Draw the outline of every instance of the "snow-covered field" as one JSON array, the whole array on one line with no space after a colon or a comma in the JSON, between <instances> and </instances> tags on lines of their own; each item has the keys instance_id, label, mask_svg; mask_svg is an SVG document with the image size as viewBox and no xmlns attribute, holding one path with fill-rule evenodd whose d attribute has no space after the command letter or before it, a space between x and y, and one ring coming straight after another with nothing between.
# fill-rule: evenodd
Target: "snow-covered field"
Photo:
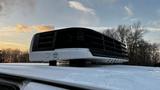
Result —
<instances>
[{"instance_id":1,"label":"snow-covered field","mask_svg":"<svg viewBox=\"0 0 160 90\"><path fill-rule=\"evenodd\" d=\"M46 64L35 64L37 65L31 64L30 65L24 64L18 64L20 65L14 64L0 64L0 73L8 73L18 75L34 77L43 79L52 80L50 81L54 80L68 82L90 86L98 87L111 90L160 90L160 68L152 67L135 66L121 65L110 65L95 67L63 67L49 66Z\"/></svg>"}]
</instances>

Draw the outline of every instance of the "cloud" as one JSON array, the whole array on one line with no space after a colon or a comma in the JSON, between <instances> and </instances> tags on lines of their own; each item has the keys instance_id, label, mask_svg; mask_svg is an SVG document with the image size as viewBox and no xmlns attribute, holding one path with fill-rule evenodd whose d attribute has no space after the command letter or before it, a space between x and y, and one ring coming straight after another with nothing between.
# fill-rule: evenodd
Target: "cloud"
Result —
<instances>
[{"instance_id":1,"label":"cloud","mask_svg":"<svg viewBox=\"0 0 160 90\"><path fill-rule=\"evenodd\" d=\"M160 28L160 19L159 21L158 19L154 21L150 21L147 25L152 27L159 28Z\"/></svg>"},{"instance_id":2,"label":"cloud","mask_svg":"<svg viewBox=\"0 0 160 90\"><path fill-rule=\"evenodd\" d=\"M40 32L49 31L54 30L54 27L49 25L35 25L37 26L32 26L32 28Z\"/></svg>"},{"instance_id":3,"label":"cloud","mask_svg":"<svg viewBox=\"0 0 160 90\"><path fill-rule=\"evenodd\" d=\"M125 10L128 16L133 16L134 14L132 10L130 10L132 9L127 6L124 6L124 10Z\"/></svg>"},{"instance_id":4,"label":"cloud","mask_svg":"<svg viewBox=\"0 0 160 90\"><path fill-rule=\"evenodd\" d=\"M91 8L85 6L81 3L77 1L69 1L68 4L69 2L69 7L70 7L77 10L84 12L89 13L94 15L95 13L95 11Z\"/></svg>"},{"instance_id":5,"label":"cloud","mask_svg":"<svg viewBox=\"0 0 160 90\"><path fill-rule=\"evenodd\" d=\"M22 32L29 32L35 30L39 32L42 32L54 30L54 27L49 25L35 25L31 26L22 24L17 24L14 28L15 31Z\"/></svg>"},{"instance_id":6,"label":"cloud","mask_svg":"<svg viewBox=\"0 0 160 90\"><path fill-rule=\"evenodd\" d=\"M145 26L148 31L155 32L160 32L160 20L158 18L157 20L151 21L149 21L149 22L145 24Z\"/></svg>"},{"instance_id":7,"label":"cloud","mask_svg":"<svg viewBox=\"0 0 160 90\"><path fill-rule=\"evenodd\" d=\"M152 32L160 32L160 28L150 27L146 27L145 30Z\"/></svg>"},{"instance_id":8,"label":"cloud","mask_svg":"<svg viewBox=\"0 0 160 90\"><path fill-rule=\"evenodd\" d=\"M35 0L0 0L0 15L3 16L10 15L12 12L17 11L21 11L23 13L27 14L27 13L31 14L31 12L33 12L35 5Z\"/></svg>"},{"instance_id":9,"label":"cloud","mask_svg":"<svg viewBox=\"0 0 160 90\"><path fill-rule=\"evenodd\" d=\"M84 13L77 13L75 14L77 19L79 19L75 21L78 21L78 25L76 26L94 26L98 25L100 20L98 16L96 15L95 10L86 6L80 2L76 1L71 0L73 1L68 1L68 3L69 7L79 11Z\"/></svg>"},{"instance_id":10,"label":"cloud","mask_svg":"<svg viewBox=\"0 0 160 90\"><path fill-rule=\"evenodd\" d=\"M5 32L12 32L10 31L15 32L29 32L33 31L42 32L54 30L54 26L48 25L31 25L31 26L23 24L18 24L14 26L10 26L2 27L0 29L1 33L2 31Z\"/></svg>"},{"instance_id":11,"label":"cloud","mask_svg":"<svg viewBox=\"0 0 160 90\"><path fill-rule=\"evenodd\" d=\"M29 32L32 31L32 27L23 24L17 24L16 26L13 27L13 30L18 32ZM11 28L12 28L12 27Z\"/></svg>"}]
</instances>

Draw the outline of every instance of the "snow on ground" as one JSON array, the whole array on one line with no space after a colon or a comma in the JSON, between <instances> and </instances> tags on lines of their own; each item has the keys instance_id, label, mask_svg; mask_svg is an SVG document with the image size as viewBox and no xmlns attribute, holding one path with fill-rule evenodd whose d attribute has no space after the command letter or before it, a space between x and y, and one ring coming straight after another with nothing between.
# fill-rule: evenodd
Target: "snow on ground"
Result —
<instances>
[{"instance_id":1,"label":"snow on ground","mask_svg":"<svg viewBox=\"0 0 160 90\"><path fill-rule=\"evenodd\" d=\"M44 79L52 80L56 80L68 82L85 85L90 86L98 87L107 89L116 90L160 90L160 68L156 67L148 67L138 66L118 65L110 65L95 67L60 67L44 65L28 65L6 64L0 64L0 72L14 74L16 74L25 76L29 76Z\"/></svg>"}]
</instances>

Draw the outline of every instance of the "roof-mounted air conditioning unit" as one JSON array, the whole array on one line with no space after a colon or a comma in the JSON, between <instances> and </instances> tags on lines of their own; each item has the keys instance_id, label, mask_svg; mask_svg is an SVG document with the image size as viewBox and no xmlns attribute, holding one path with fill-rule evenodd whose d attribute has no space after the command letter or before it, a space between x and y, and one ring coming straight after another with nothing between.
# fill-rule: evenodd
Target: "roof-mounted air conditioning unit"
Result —
<instances>
[{"instance_id":1,"label":"roof-mounted air conditioning unit","mask_svg":"<svg viewBox=\"0 0 160 90\"><path fill-rule=\"evenodd\" d=\"M55 61L74 60L89 60L97 62L114 63L119 63L126 62L128 61L127 56L127 52L125 44L122 43L118 41L93 30L85 28L66 28L64 29L56 30L47 32L39 33L35 34L32 40L31 46L30 47L30 51L29 55L30 61L34 62L39 61L44 62Z\"/></svg>"}]
</instances>

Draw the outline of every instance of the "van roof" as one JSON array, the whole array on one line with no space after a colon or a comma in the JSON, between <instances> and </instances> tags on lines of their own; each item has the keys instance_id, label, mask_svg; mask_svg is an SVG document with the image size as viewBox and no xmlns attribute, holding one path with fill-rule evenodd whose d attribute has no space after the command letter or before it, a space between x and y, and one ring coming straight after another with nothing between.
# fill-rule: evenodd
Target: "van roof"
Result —
<instances>
[{"instance_id":1,"label":"van roof","mask_svg":"<svg viewBox=\"0 0 160 90\"><path fill-rule=\"evenodd\" d=\"M122 90L136 90L134 89L143 90L150 90L150 89L154 90L158 90L160 89L159 85L160 81L159 75L160 77L160 68L150 67L137 66L119 65L109 65L105 66L89 67L60 67L54 66L50 67L47 63L36 64L31 63L29 64L0 64L0 73L4 73L8 74L21 76L34 77L44 80L48 80L53 81L55 80L60 81L77 84L91 86L107 89Z\"/></svg>"}]
</instances>

